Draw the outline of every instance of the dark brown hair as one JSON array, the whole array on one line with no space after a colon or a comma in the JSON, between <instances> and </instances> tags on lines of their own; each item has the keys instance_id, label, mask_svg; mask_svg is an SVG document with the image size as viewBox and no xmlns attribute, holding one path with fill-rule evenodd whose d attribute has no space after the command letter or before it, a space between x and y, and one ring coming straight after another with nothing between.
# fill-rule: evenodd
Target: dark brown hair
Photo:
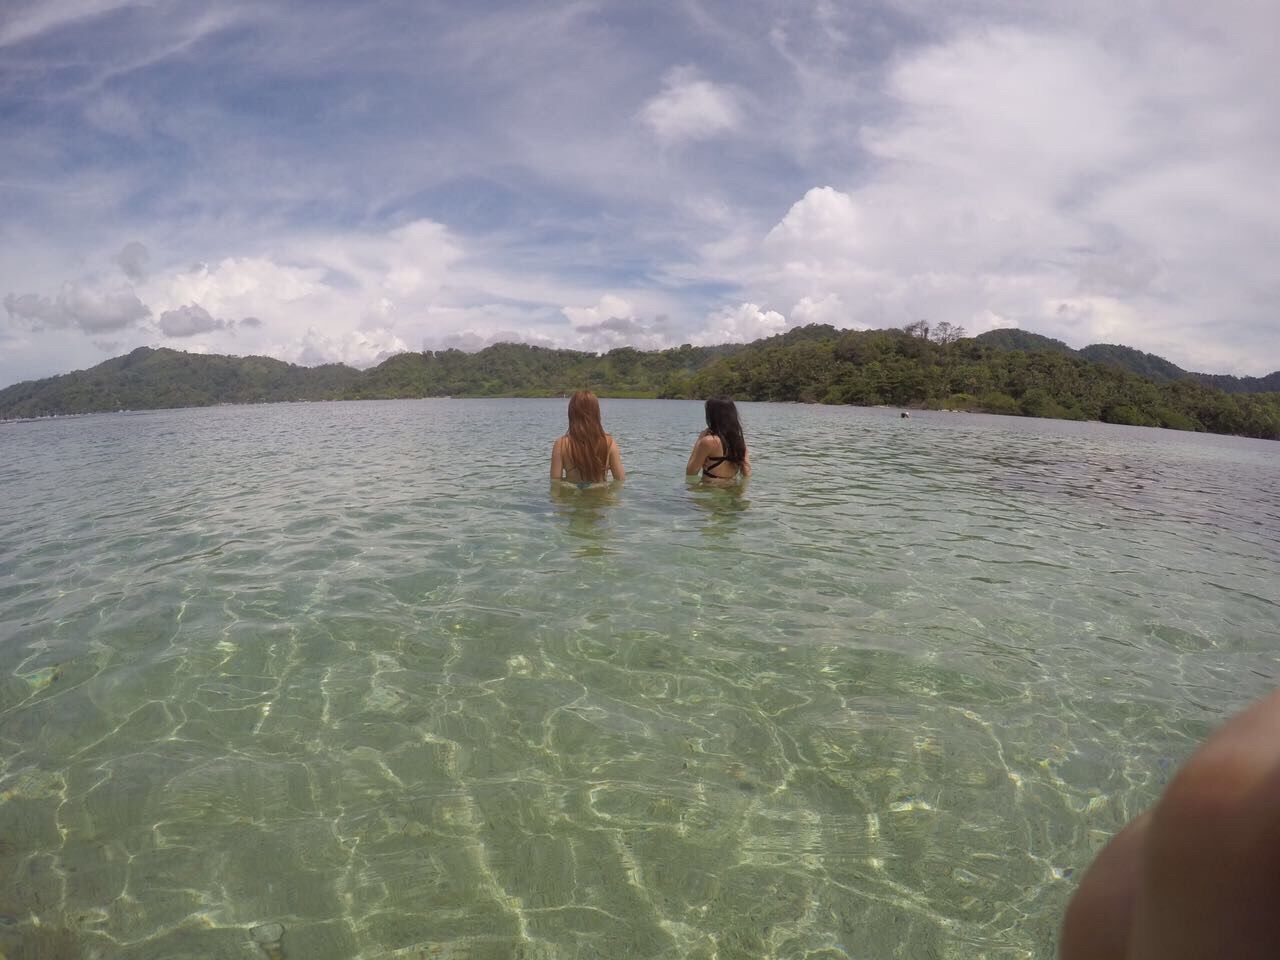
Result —
<instances>
[{"instance_id":1,"label":"dark brown hair","mask_svg":"<svg viewBox=\"0 0 1280 960\"><path fill-rule=\"evenodd\" d=\"M712 398L705 401L705 415L708 431L721 440L725 458L735 464L741 464L745 459L747 449L736 407L733 401L727 398Z\"/></svg>"}]
</instances>

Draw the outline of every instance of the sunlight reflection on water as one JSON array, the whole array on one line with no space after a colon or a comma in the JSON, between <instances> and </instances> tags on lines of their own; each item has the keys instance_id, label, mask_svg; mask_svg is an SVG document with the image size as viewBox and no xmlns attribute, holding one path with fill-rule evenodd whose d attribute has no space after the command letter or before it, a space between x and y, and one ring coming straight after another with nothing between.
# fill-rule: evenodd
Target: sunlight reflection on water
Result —
<instances>
[{"instance_id":1,"label":"sunlight reflection on water","mask_svg":"<svg viewBox=\"0 0 1280 960\"><path fill-rule=\"evenodd\" d=\"M1110 833L1153 798L1178 761L1217 719L1275 683L1280 536L1276 444L1097 425L845 408L743 404L756 477L722 489L683 481L681 467L701 423L696 403L605 401L606 425L623 446L627 483L583 490L546 481L546 454L564 419L563 401L406 401L183 410L7 425L0 438L0 947L117 957L285 955L295 957L1052 957L1057 921L1077 872Z\"/></svg>"}]
</instances>

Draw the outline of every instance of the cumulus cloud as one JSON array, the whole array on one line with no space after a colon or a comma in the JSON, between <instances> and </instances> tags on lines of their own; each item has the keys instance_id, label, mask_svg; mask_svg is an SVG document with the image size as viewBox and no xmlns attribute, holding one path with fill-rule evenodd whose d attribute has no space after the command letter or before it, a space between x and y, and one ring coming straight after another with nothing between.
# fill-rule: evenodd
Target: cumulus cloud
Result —
<instances>
[{"instance_id":1,"label":"cumulus cloud","mask_svg":"<svg viewBox=\"0 0 1280 960\"><path fill-rule=\"evenodd\" d=\"M164 335L175 338L186 337L226 328L228 324L215 318L206 310L194 302L162 313L159 319L159 328Z\"/></svg>"},{"instance_id":2,"label":"cumulus cloud","mask_svg":"<svg viewBox=\"0 0 1280 960\"><path fill-rule=\"evenodd\" d=\"M99 290L87 288L73 282L67 282L53 299L33 294L8 294L4 300L6 310L11 319L25 325L34 330L76 328L89 334L97 334L123 329L151 315L150 309L142 303L131 289L117 289Z\"/></svg>"},{"instance_id":3,"label":"cumulus cloud","mask_svg":"<svg viewBox=\"0 0 1280 960\"><path fill-rule=\"evenodd\" d=\"M155 278L146 288L160 304L171 304L170 310L188 303L202 303L215 314L257 313L259 306L286 306L326 292L325 267L317 263L303 265L280 263L269 257L227 257L214 264L199 264Z\"/></svg>"},{"instance_id":4,"label":"cumulus cloud","mask_svg":"<svg viewBox=\"0 0 1280 960\"><path fill-rule=\"evenodd\" d=\"M518 343L549 348L564 348L594 353L604 353L624 346L644 350L660 350L677 344L682 333L667 314L659 314L649 319L627 316L610 316L594 322L585 321L577 323L568 332L552 327L547 334L531 330L473 328L425 337L423 341L423 350L457 349L467 352L475 352L500 343Z\"/></svg>"},{"instance_id":5,"label":"cumulus cloud","mask_svg":"<svg viewBox=\"0 0 1280 960\"><path fill-rule=\"evenodd\" d=\"M742 114L737 95L728 87L700 78L697 73L686 68L672 71L665 79L662 91L646 102L641 111L641 119L662 142L709 139L734 130L741 124Z\"/></svg>"},{"instance_id":6,"label":"cumulus cloud","mask_svg":"<svg viewBox=\"0 0 1280 960\"><path fill-rule=\"evenodd\" d=\"M400 343L483 343L494 337L593 349L752 338L805 322L874 327L943 319L974 332L1011 324L1070 341L1121 340L1194 368L1264 373L1280 358L1279 285L1271 254L1280 224L1280 194L1272 189L1280 132L1272 91L1280 5L1254 2L1030 5L998 0L895 0L882 4L716 0L666 5L637 20L620 4L571 4L555 14L515 7L417 4L393 25L370 4L298 18L292 6L163 3L142 18L121 14L134 0L17 0L0 45L32 69L0 91L0 106L15 125L0 163L7 201L0 228L0 293L11 291L0 381L46 374L98 355L90 340L197 304L226 326L187 336L208 349L322 359L369 358ZM392 87L430 98L434 108L405 125L402 110L368 111ZM274 56L249 58L226 24L250 22ZM323 111L282 108L317 81L334 92ZM360 43L332 48L316 74L315 45L335 33L335 19ZM224 95L269 84L281 95L269 104ZM333 126L356 122L362 135L333 141Z\"/></svg>"},{"instance_id":7,"label":"cumulus cloud","mask_svg":"<svg viewBox=\"0 0 1280 960\"><path fill-rule=\"evenodd\" d=\"M305 364L343 362L363 367L405 350L441 323L465 325L475 319L474 311L443 309L440 301L471 294L445 289L446 279L474 282L452 270L461 250L442 225L431 221L412 221L388 230L339 234L297 235L268 255L234 256L178 267L149 268L150 255L141 243L133 242L98 262L110 261L137 284L132 287L113 287L91 277L64 285L56 297L11 293L4 301L13 329L60 330L94 336L100 344L115 341L99 336L156 316L152 330L165 337L190 341L183 348L235 353L258 352Z\"/></svg>"},{"instance_id":8,"label":"cumulus cloud","mask_svg":"<svg viewBox=\"0 0 1280 960\"><path fill-rule=\"evenodd\" d=\"M594 306L586 307L567 306L562 308L563 313L575 327L593 326L607 320L633 317L633 306L625 299L613 294L604 294Z\"/></svg>"},{"instance_id":9,"label":"cumulus cloud","mask_svg":"<svg viewBox=\"0 0 1280 960\"><path fill-rule=\"evenodd\" d=\"M137 241L130 241L115 256L114 261L121 269L127 278L136 283L140 283L146 280L149 258L149 253L145 245Z\"/></svg>"},{"instance_id":10,"label":"cumulus cloud","mask_svg":"<svg viewBox=\"0 0 1280 960\"><path fill-rule=\"evenodd\" d=\"M856 204L851 196L827 185L811 189L791 207L781 221L770 230L764 241L766 247L786 257L821 251L824 257L857 253L861 223Z\"/></svg>"},{"instance_id":11,"label":"cumulus cloud","mask_svg":"<svg viewBox=\"0 0 1280 960\"><path fill-rule=\"evenodd\" d=\"M1221 367L1240 369L1242 339L1280 348L1265 289L1275 290L1264 235L1280 226L1280 197L1257 189L1265 167L1255 143L1264 125L1252 94L1231 105L1229 118L1203 107L1203 85L1220 78L1221 63L1203 50L1151 40L1124 54L1073 31L988 26L965 30L899 59L885 78L890 111L861 129L861 146L876 162L855 184L814 186L802 194L757 244L711 251L718 276L740 276L751 299L792 304L791 322L818 320L844 326L896 326L915 319L947 320L975 332L1013 324L1082 345L1102 340L1139 345L1195 369L1221 357ZM1235 363L1212 322L1229 302L1235 327Z\"/></svg>"},{"instance_id":12,"label":"cumulus cloud","mask_svg":"<svg viewBox=\"0 0 1280 960\"><path fill-rule=\"evenodd\" d=\"M797 301L790 311L791 322L796 325L821 324L828 324L836 327L865 329L867 324L850 322L850 310L837 294L832 293L818 299L806 296Z\"/></svg>"},{"instance_id":13,"label":"cumulus cloud","mask_svg":"<svg viewBox=\"0 0 1280 960\"><path fill-rule=\"evenodd\" d=\"M781 313L771 310L765 310L756 304L743 302L735 307L721 309L708 316L704 328L691 338L690 342L702 345L711 345L735 342L745 342L782 333L792 325Z\"/></svg>"},{"instance_id":14,"label":"cumulus cloud","mask_svg":"<svg viewBox=\"0 0 1280 960\"><path fill-rule=\"evenodd\" d=\"M410 350L404 341L390 331L381 329L365 331L349 330L337 335L328 335L313 327L307 330L297 350L283 349L283 353L292 355L287 358L304 365L313 365L337 362L360 368L373 366L395 355Z\"/></svg>"},{"instance_id":15,"label":"cumulus cloud","mask_svg":"<svg viewBox=\"0 0 1280 960\"><path fill-rule=\"evenodd\" d=\"M631 347L642 350L656 350L671 347L676 336L669 316L659 315L651 319L643 319L635 317L611 317L598 323L581 325L577 329L576 347L593 352L603 352L622 347Z\"/></svg>"},{"instance_id":16,"label":"cumulus cloud","mask_svg":"<svg viewBox=\"0 0 1280 960\"><path fill-rule=\"evenodd\" d=\"M640 317L631 301L612 293L601 295L594 307L563 307L561 312L571 322L572 334L564 340L567 346L591 352L604 352L625 346L643 350L663 349L678 343L682 334L668 313L657 313L647 319Z\"/></svg>"}]
</instances>

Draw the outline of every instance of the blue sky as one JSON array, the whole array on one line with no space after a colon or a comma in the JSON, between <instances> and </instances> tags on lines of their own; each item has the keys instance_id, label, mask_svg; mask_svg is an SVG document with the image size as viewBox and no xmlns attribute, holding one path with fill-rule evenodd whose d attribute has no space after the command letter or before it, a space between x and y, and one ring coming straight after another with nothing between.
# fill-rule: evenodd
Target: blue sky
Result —
<instances>
[{"instance_id":1,"label":"blue sky","mask_svg":"<svg viewBox=\"0 0 1280 960\"><path fill-rule=\"evenodd\" d=\"M1222 3L970 0L700 0L534 3L8 0L0 14L0 385L87 366L140 345L367 365L398 351L516 340L596 350L755 339L809 321L859 328L945 320L974 332L1011 325L1082 344L1121 341L1203 371L1260 374L1280 367L1280 190L1280 112L1274 109L1280 6L1231 0Z\"/></svg>"}]
</instances>

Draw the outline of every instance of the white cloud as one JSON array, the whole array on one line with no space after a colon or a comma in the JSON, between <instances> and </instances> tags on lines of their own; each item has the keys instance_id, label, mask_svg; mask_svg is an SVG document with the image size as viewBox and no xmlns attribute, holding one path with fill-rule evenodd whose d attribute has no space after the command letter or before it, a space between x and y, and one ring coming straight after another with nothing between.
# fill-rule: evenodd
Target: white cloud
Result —
<instances>
[{"instance_id":1,"label":"white cloud","mask_svg":"<svg viewBox=\"0 0 1280 960\"><path fill-rule=\"evenodd\" d=\"M408 349L485 345L494 339L554 343L528 327L540 319L530 307L485 302L485 287L499 278L461 262L468 254L440 223L418 220L386 232L298 235L279 245L274 256L228 257L211 264L157 271L138 290L161 315L161 330L174 336L204 335L201 342L211 350L240 354L263 353L303 364L338 362L366 366ZM585 325L596 312L628 307L622 298L605 296L579 316ZM215 317L242 317L237 323Z\"/></svg>"},{"instance_id":2,"label":"white cloud","mask_svg":"<svg viewBox=\"0 0 1280 960\"><path fill-rule=\"evenodd\" d=\"M840 328L855 327L861 329L866 328L865 324L851 323L849 319L849 309L837 294L832 293L818 299L806 296L795 303L790 312L791 322L796 325L827 324Z\"/></svg>"},{"instance_id":3,"label":"white cloud","mask_svg":"<svg viewBox=\"0 0 1280 960\"><path fill-rule=\"evenodd\" d=\"M577 307L567 306L562 308L563 313L575 327L594 325L612 319L625 319L633 317L633 308L627 300L613 294L604 294L596 305L591 307Z\"/></svg>"},{"instance_id":4,"label":"white cloud","mask_svg":"<svg viewBox=\"0 0 1280 960\"><path fill-rule=\"evenodd\" d=\"M572 330L570 334L559 338L559 343L576 349L601 353L621 347L631 347L642 350L661 350L687 341L687 332L674 322L669 314L663 311L659 301L649 297L645 312L649 319L642 317L630 301L613 293L605 293L592 307L563 307L561 313L570 320Z\"/></svg>"},{"instance_id":5,"label":"white cloud","mask_svg":"<svg viewBox=\"0 0 1280 960\"><path fill-rule=\"evenodd\" d=\"M852 197L829 186L812 188L790 208L782 220L765 237L766 246L784 257L821 251L824 257L857 253L860 223L857 207Z\"/></svg>"},{"instance_id":6,"label":"white cloud","mask_svg":"<svg viewBox=\"0 0 1280 960\"><path fill-rule=\"evenodd\" d=\"M633 317L610 317L598 323L576 327L578 335L572 345L578 349L596 352L605 352L622 347L630 347L641 350L655 350L670 347L676 342L669 318L663 314L649 320Z\"/></svg>"},{"instance_id":7,"label":"white cloud","mask_svg":"<svg viewBox=\"0 0 1280 960\"><path fill-rule=\"evenodd\" d=\"M697 73L687 69L677 69L668 74L662 91L645 103L640 115L660 141L667 142L707 139L735 130L741 122L742 116L737 95L729 88L698 77Z\"/></svg>"},{"instance_id":8,"label":"white cloud","mask_svg":"<svg viewBox=\"0 0 1280 960\"><path fill-rule=\"evenodd\" d=\"M222 258L219 262L159 273L139 289L161 313L161 331L172 336L215 334L206 344L228 352L264 352L300 363L344 362L362 367L410 347L395 327L419 328L431 312L458 251L439 223L416 222L382 233L298 237L280 251L290 259L263 256ZM245 318L234 326L214 319L220 315Z\"/></svg>"},{"instance_id":9,"label":"white cloud","mask_svg":"<svg viewBox=\"0 0 1280 960\"><path fill-rule=\"evenodd\" d=\"M175 309L187 303L202 303L216 315L266 313L324 293L324 268L318 265L299 266L279 263L268 257L228 257L214 265L201 264L155 277L143 289L160 309Z\"/></svg>"},{"instance_id":10,"label":"white cloud","mask_svg":"<svg viewBox=\"0 0 1280 960\"><path fill-rule=\"evenodd\" d=\"M305 365L313 365L338 362L361 368L372 366L396 354L409 351L408 345L391 331L383 329L367 330L348 330L336 335L325 334L313 327L307 330L299 344L279 344L277 356Z\"/></svg>"},{"instance_id":11,"label":"white cloud","mask_svg":"<svg viewBox=\"0 0 1280 960\"><path fill-rule=\"evenodd\" d=\"M1259 130L1277 126L1256 111L1258 97L1248 90L1206 98L1203 90L1222 80L1223 64L1191 43L1176 48L1157 35L1133 49L1104 46L1081 32L1002 28L971 29L897 60L884 85L894 109L862 130L861 143L875 163L850 186L825 185L807 190L756 244L728 243L704 251L707 276L736 281L754 301L792 303L790 322L828 322L856 326L893 326L922 318L962 325L972 334L999 326L1021 326L1080 345L1095 341L1121 342L1160 352L1191 369L1207 366L1260 374L1276 367L1280 333L1272 314L1279 289L1268 254L1280 222L1280 195L1259 189L1277 154L1257 151ZM1229 303L1233 334L1216 325Z\"/></svg>"},{"instance_id":12,"label":"white cloud","mask_svg":"<svg viewBox=\"0 0 1280 960\"><path fill-rule=\"evenodd\" d=\"M736 342L745 342L782 333L791 325L783 315L775 311L762 309L758 304L744 302L735 307L721 309L708 316L704 328L690 339L691 343L706 345Z\"/></svg>"},{"instance_id":13,"label":"white cloud","mask_svg":"<svg viewBox=\"0 0 1280 960\"><path fill-rule=\"evenodd\" d=\"M213 350L328 359L375 356L391 343L485 342L494 337L596 349L750 337L810 321L864 327L947 320L974 332L1011 324L1081 343L1107 338L1163 353L1182 366L1263 373L1280 359L1280 283L1270 259L1280 222L1280 195L1270 188L1280 150L1273 43L1280 5L1228 0L1211 8L1185 0L1127 6L1088 0L1053 6L997 0L891 0L886 5L697 0L630 17L622 5L575 2L547 9L412 4L410 29L359 3L298 17L299 5L135 4L121 0L14 0L0 19L0 44L19 66L0 103L15 125L0 163L0 295L9 294L0 384L100 358L91 341L131 348L161 328L152 318L196 304L226 325L186 339ZM274 97L227 100L225 91L265 89ZM311 102L318 83L334 95Z\"/></svg>"}]
</instances>

